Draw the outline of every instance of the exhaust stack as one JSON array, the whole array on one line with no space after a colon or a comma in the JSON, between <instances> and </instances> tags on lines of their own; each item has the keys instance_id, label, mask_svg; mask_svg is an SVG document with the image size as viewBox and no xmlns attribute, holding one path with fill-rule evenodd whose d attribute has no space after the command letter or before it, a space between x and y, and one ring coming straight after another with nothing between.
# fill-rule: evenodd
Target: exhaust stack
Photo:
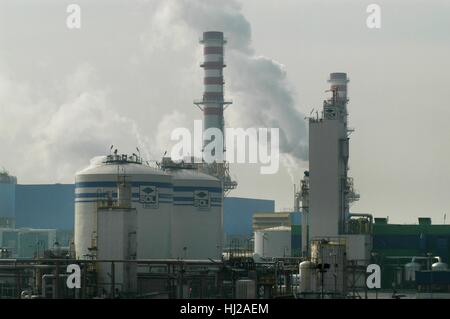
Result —
<instances>
[{"instance_id":1,"label":"exhaust stack","mask_svg":"<svg viewBox=\"0 0 450 319\"><path fill-rule=\"evenodd\" d=\"M232 103L224 100L224 87L223 70L226 65L224 63L224 47L226 41L222 32L213 31L203 32L203 37L200 42L204 45L204 62L200 65L204 70L204 91L202 100L194 102L203 112L204 117L203 124L203 132L210 128L218 128L224 137L224 119L223 112L226 105ZM225 147L221 150L215 150L221 152L221 154L217 154L218 158L224 160ZM204 137L203 144L203 148L212 141ZM222 144L225 145L225 140Z\"/></svg>"}]
</instances>

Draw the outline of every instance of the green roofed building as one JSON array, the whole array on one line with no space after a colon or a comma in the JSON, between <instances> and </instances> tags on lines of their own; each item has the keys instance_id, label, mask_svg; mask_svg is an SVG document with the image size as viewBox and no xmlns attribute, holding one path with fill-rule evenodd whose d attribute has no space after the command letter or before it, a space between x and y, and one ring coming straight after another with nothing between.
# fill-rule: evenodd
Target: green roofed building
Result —
<instances>
[{"instance_id":1,"label":"green roofed building","mask_svg":"<svg viewBox=\"0 0 450 319\"><path fill-rule=\"evenodd\" d=\"M431 267L431 263L436 262L435 257L441 257L443 262L449 263L450 249L450 225L433 225L430 218L419 218L418 224L389 224L387 218L375 218L373 229L373 251L372 255L375 262L381 265L382 269L382 286L389 289L393 284L396 286L405 286L405 270L406 264L411 263L414 257L414 262L419 264L421 270L426 270Z\"/></svg>"}]
</instances>

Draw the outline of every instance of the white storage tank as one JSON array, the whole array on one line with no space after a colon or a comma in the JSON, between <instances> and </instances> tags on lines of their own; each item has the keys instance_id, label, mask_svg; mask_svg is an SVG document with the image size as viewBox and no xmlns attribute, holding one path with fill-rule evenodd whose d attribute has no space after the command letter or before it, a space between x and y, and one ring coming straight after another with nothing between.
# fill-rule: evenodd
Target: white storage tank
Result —
<instances>
[{"instance_id":1,"label":"white storage tank","mask_svg":"<svg viewBox=\"0 0 450 319\"><path fill-rule=\"evenodd\" d=\"M448 265L442 261L441 257L435 257L436 260L437 258L437 262L433 263L432 266L432 271L446 271L448 269Z\"/></svg>"},{"instance_id":2,"label":"white storage tank","mask_svg":"<svg viewBox=\"0 0 450 319\"><path fill-rule=\"evenodd\" d=\"M409 282L414 281L415 281L415 272L421 270L421 265L415 261L415 258L412 258L411 262L407 263L404 267L405 281Z\"/></svg>"},{"instance_id":3,"label":"white storage tank","mask_svg":"<svg viewBox=\"0 0 450 319\"><path fill-rule=\"evenodd\" d=\"M291 228L284 226L277 227L269 228L257 231L254 234L254 253L255 253L263 257L291 257Z\"/></svg>"},{"instance_id":4,"label":"white storage tank","mask_svg":"<svg viewBox=\"0 0 450 319\"><path fill-rule=\"evenodd\" d=\"M132 186L132 207L137 209L137 259L154 258L171 258L170 228L172 209L172 187L171 176L158 169L142 164L142 160L136 155L130 156L117 154L94 158L90 166L76 174L75 197L75 243L76 259L86 259L95 254L97 235L97 211L98 207L109 201L117 201L117 185L119 176L125 176Z\"/></svg>"},{"instance_id":5,"label":"white storage tank","mask_svg":"<svg viewBox=\"0 0 450 319\"><path fill-rule=\"evenodd\" d=\"M220 258L223 247L223 197L222 184L220 180L212 176L201 173L194 169L172 169L166 171L172 175L173 189L173 198L172 239L172 252L174 258L201 259L206 259L210 258L215 259Z\"/></svg>"}]
</instances>

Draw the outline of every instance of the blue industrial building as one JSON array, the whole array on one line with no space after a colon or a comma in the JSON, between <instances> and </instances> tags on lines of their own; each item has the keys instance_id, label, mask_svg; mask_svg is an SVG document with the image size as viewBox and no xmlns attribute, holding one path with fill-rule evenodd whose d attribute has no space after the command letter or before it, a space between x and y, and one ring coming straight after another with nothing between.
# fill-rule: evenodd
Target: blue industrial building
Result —
<instances>
[{"instance_id":1,"label":"blue industrial building","mask_svg":"<svg viewBox=\"0 0 450 319\"><path fill-rule=\"evenodd\" d=\"M16 209L15 215L17 228L53 229L71 231L74 229L74 184L59 184L37 185L22 185L18 184L16 187L15 203Z\"/></svg>"},{"instance_id":2,"label":"blue industrial building","mask_svg":"<svg viewBox=\"0 0 450 319\"><path fill-rule=\"evenodd\" d=\"M272 200L267 200L232 197L226 197L224 205L224 231L227 236L250 236L251 238L253 232L252 223L253 214L257 212L273 212L275 208L275 202Z\"/></svg>"}]
</instances>

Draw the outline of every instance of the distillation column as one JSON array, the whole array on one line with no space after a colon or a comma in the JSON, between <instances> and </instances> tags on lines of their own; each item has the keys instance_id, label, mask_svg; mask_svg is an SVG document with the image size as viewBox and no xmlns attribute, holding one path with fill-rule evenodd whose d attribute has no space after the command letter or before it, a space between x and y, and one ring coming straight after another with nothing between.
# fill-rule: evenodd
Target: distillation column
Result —
<instances>
[{"instance_id":1,"label":"distillation column","mask_svg":"<svg viewBox=\"0 0 450 319\"><path fill-rule=\"evenodd\" d=\"M347 85L348 81L346 73L331 73L329 80L332 97L324 101L322 118L314 117L309 119L309 154L310 176L309 206L310 236L311 240L318 237L334 237L345 233L346 220L349 212L349 180L347 176L349 151L349 143L347 123Z\"/></svg>"}]
</instances>

